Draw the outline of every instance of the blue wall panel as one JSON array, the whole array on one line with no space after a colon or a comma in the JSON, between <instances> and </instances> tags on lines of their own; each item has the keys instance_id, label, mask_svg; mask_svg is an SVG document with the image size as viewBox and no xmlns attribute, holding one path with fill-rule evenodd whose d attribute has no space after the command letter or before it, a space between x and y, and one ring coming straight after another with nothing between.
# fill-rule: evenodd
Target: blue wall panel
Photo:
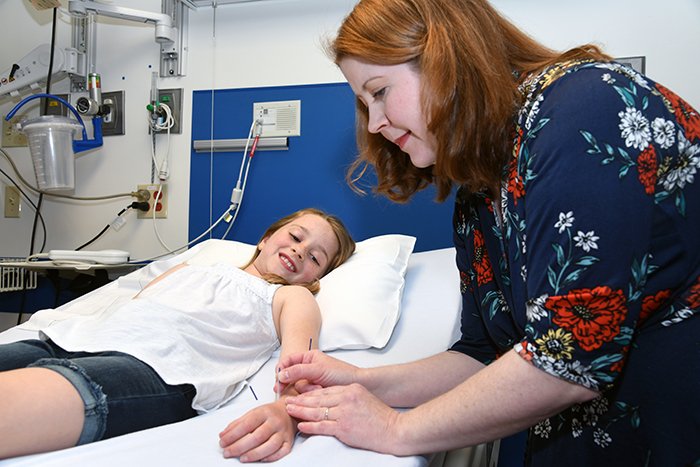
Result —
<instances>
[{"instance_id":1,"label":"blue wall panel","mask_svg":"<svg viewBox=\"0 0 700 467\"><path fill-rule=\"evenodd\" d=\"M345 171L356 156L354 95L346 83L222 90L213 91L214 110L212 119L212 90L195 91L193 95L192 140L210 140L212 131L210 122L214 121L213 139L247 138L253 117L253 102L301 100L301 137L289 137L289 149L285 151L257 151L252 161L248 182L239 215L227 238L255 244L266 226L278 218L302 207L313 206L341 216L357 241L376 235L388 233L401 233L417 236L416 251L420 251L451 246L451 219L453 198L441 203L434 202L435 192L431 187L416 195L410 203L399 205L371 193L361 196L352 191L345 182ZM227 207L239 172L242 153L204 153L191 151L191 169L189 239L194 239L207 229ZM213 238L221 238L227 227L220 225L212 233ZM213 195L210 210L210 191Z\"/></svg>"}]
</instances>

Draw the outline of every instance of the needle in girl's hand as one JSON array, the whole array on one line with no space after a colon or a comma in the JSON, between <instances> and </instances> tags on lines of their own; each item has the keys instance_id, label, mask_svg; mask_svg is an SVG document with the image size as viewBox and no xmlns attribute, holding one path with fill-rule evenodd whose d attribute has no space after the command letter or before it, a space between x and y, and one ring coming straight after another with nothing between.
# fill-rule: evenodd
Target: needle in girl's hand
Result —
<instances>
[{"instance_id":1,"label":"needle in girl's hand","mask_svg":"<svg viewBox=\"0 0 700 467\"><path fill-rule=\"evenodd\" d=\"M275 401L279 400L279 373L281 369L279 368L277 368L276 378L275 391Z\"/></svg>"}]
</instances>

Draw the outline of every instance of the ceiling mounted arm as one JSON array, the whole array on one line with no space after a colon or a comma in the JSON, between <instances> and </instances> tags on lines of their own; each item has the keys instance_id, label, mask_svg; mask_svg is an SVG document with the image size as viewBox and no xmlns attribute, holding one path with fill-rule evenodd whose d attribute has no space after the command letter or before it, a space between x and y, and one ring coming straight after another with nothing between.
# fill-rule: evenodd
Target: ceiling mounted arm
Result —
<instances>
[{"instance_id":1,"label":"ceiling mounted arm","mask_svg":"<svg viewBox=\"0 0 700 467\"><path fill-rule=\"evenodd\" d=\"M95 14L132 21L153 24L155 28L155 41L160 44L161 64L160 77L184 76L187 45L187 31L188 11L180 0L162 0L162 13L151 12L104 4L91 0L69 0L69 11L74 14L81 15Z\"/></svg>"}]
</instances>

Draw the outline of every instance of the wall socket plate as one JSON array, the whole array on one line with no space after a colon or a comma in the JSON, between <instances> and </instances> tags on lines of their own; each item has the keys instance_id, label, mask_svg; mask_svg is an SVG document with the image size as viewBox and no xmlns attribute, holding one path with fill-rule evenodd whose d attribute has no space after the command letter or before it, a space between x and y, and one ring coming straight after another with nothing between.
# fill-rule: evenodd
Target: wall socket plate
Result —
<instances>
[{"instance_id":1,"label":"wall socket plate","mask_svg":"<svg viewBox=\"0 0 700 467\"><path fill-rule=\"evenodd\" d=\"M179 134L181 133L182 103L183 88L173 88L171 89L158 89L158 102L166 104L170 107L174 121L174 125L170 129L170 133ZM166 133L168 130L162 130L157 133Z\"/></svg>"},{"instance_id":2,"label":"wall socket plate","mask_svg":"<svg viewBox=\"0 0 700 467\"><path fill-rule=\"evenodd\" d=\"M105 92L102 93L102 101L104 105L109 100L111 100L110 107L110 113L104 116L102 126L103 136L124 135L125 133L125 106L125 91L121 91Z\"/></svg>"},{"instance_id":3,"label":"wall socket plate","mask_svg":"<svg viewBox=\"0 0 700 467\"><path fill-rule=\"evenodd\" d=\"M16 124L20 122L23 116L14 115L8 122L2 117L2 126L3 130L2 137L2 147L23 147L27 146L27 136L17 129Z\"/></svg>"},{"instance_id":4,"label":"wall socket plate","mask_svg":"<svg viewBox=\"0 0 700 467\"><path fill-rule=\"evenodd\" d=\"M144 211L138 210L137 218L142 219L154 218L154 208L155 210L155 218L167 218L167 185L153 184L142 184L137 186L137 191L144 190L149 191L149 197L147 201L149 205L149 211ZM161 186L162 186L159 199L156 201L156 197Z\"/></svg>"},{"instance_id":5,"label":"wall socket plate","mask_svg":"<svg viewBox=\"0 0 700 467\"><path fill-rule=\"evenodd\" d=\"M21 210L21 202L20 193L17 187L8 185L5 186L4 199L4 217L9 218L19 218Z\"/></svg>"}]
</instances>

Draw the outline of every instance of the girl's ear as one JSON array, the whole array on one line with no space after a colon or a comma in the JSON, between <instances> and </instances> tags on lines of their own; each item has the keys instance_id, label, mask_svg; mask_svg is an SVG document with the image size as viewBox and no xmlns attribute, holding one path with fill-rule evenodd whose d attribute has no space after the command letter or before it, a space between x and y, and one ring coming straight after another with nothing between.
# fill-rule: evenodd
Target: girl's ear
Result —
<instances>
[{"instance_id":1,"label":"girl's ear","mask_svg":"<svg viewBox=\"0 0 700 467\"><path fill-rule=\"evenodd\" d=\"M262 250L267 240L267 237L266 237L261 240L260 241L257 246L257 248L260 252Z\"/></svg>"}]
</instances>

